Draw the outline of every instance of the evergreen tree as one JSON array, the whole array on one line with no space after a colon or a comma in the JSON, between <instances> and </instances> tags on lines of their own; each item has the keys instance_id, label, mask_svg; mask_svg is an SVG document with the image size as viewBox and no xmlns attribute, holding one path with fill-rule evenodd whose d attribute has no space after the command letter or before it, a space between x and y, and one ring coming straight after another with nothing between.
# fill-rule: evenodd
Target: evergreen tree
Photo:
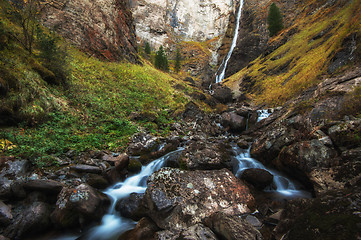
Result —
<instances>
[{"instance_id":1,"label":"evergreen tree","mask_svg":"<svg viewBox=\"0 0 361 240\"><path fill-rule=\"evenodd\" d=\"M268 24L268 28L271 37L275 35L284 28L283 23L283 22L281 13L279 8L277 7L275 3L272 3L270 7L268 16L267 20Z\"/></svg>"},{"instance_id":2,"label":"evergreen tree","mask_svg":"<svg viewBox=\"0 0 361 240\"><path fill-rule=\"evenodd\" d=\"M175 61L175 65L174 69L175 67L175 72L179 73L178 72L180 71L181 67L181 56L179 48L177 48L176 56Z\"/></svg>"},{"instance_id":3,"label":"evergreen tree","mask_svg":"<svg viewBox=\"0 0 361 240\"><path fill-rule=\"evenodd\" d=\"M147 55L151 54L151 48L149 43L147 42L145 42L145 52Z\"/></svg>"},{"instance_id":4,"label":"evergreen tree","mask_svg":"<svg viewBox=\"0 0 361 240\"><path fill-rule=\"evenodd\" d=\"M168 60L166 55L163 49L163 46L160 46L158 51L156 52L155 61L155 67L162 70L166 71L170 71L169 70Z\"/></svg>"}]
</instances>

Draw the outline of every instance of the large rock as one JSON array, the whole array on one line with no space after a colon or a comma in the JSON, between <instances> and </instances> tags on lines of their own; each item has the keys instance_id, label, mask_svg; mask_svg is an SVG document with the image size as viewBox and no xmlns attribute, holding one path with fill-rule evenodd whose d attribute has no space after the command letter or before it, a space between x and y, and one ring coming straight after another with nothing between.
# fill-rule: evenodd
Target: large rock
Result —
<instances>
[{"instance_id":1,"label":"large rock","mask_svg":"<svg viewBox=\"0 0 361 240\"><path fill-rule=\"evenodd\" d=\"M305 184L309 185L309 180L312 180L312 176L315 170L319 172L323 171L323 168L327 168L333 165L334 158L337 156L337 152L334 150L325 146L321 141L314 139L309 141L298 142L290 146L283 149L280 154L277 162L278 168L288 172L291 175L297 178ZM313 182L314 186L318 186L317 179L313 178L317 182Z\"/></svg>"},{"instance_id":2,"label":"large rock","mask_svg":"<svg viewBox=\"0 0 361 240\"><path fill-rule=\"evenodd\" d=\"M106 195L89 186L85 184L82 184L73 189L67 188L63 188L59 195L56 203L56 207L51 216L52 220L57 227L62 228L75 227L80 225L78 224L85 224L95 220L99 220L106 212L110 203L110 201Z\"/></svg>"},{"instance_id":3,"label":"large rock","mask_svg":"<svg viewBox=\"0 0 361 240\"><path fill-rule=\"evenodd\" d=\"M249 211L248 207L254 200L247 187L229 171L225 169L209 171L182 171L178 169L163 168L151 175L148 181L148 187L145 194L144 201L144 205L147 209L147 214L160 228L165 229L181 230L201 222L213 213L219 211L234 215L245 213Z\"/></svg>"},{"instance_id":4,"label":"large rock","mask_svg":"<svg viewBox=\"0 0 361 240\"><path fill-rule=\"evenodd\" d=\"M241 178L242 179L250 183L256 187L257 189L262 190L268 186L269 186L272 184L273 180L273 175L267 171L263 169L247 169L242 173Z\"/></svg>"},{"instance_id":5,"label":"large rock","mask_svg":"<svg viewBox=\"0 0 361 240\"><path fill-rule=\"evenodd\" d=\"M360 138L361 128L361 120L354 120L350 121L347 121L333 126L328 130L328 134L331 138L334 144L339 147L342 148L353 148L359 146L360 146L361 142Z\"/></svg>"},{"instance_id":6,"label":"large rock","mask_svg":"<svg viewBox=\"0 0 361 240\"><path fill-rule=\"evenodd\" d=\"M243 117L233 112L226 112L221 115L222 121L222 126L226 128L228 128L232 131L239 132L245 130L246 130L246 126L247 122L246 118Z\"/></svg>"},{"instance_id":7,"label":"large rock","mask_svg":"<svg viewBox=\"0 0 361 240\"><path fill-rule=\"evenodd\" d=\"M116 210L120 212L120 213L123 217L130 218L136 221L140 220L144 215L144 211L142 211L141 206L142 200L144 196L144 194L135 193L131 193L129 197L117 202L116 206Z\"/></svg>"},{"instance_id":8,"label":"large rock","mask_svg":"<svg viewBox=\"0 0 361 240\"><path fill-rule=\"evenodd\" d=\"M233 101L233 98L231 89L225 86L220 86L222 87L216 87L214 90L213 97L219 101L220 102L224 104L229 103Z\"/></svg>"},{"instance_id":9,"label":"large rock","mask_svg":"<svg viewBox=\"0 0 361 240\"><path fill-rule=\"evenodd\" d=\"M147 218L142 218L137 224L135 228L121 235L118 239L119 240L126 240L124 239L131 240L154 240L155 238L156 231L159 230L159 229L153 221Z\"/></svg>"},{"instance_id":10,"label":"large rock","mask_svg":"<svg viewBox=\"0 0 361 240\"><path fill-rule=\"evenodd\" d=\"M206 221L206 225L214 231L217 235L222 237L222 239L231 240L240 240L238 239L247 240L259 240L263 239L261 233L250 224L237 216L232 216L228 214L221 212L216 212L209 217Z\"/></svg>"},{"instance_id":11,"label":"large rock","mask_svg":"<svg viewBox=\"0 0 361 240\"><path fill-rule=\"evenodd\" d=\"M25 206L21 212L14 218L12 225L5 229L5 235L11 239L22 239L28 237L32 234L44 232L51 226L50 216L51 210L50 206L48 204L41 202L34 202L29 206Z\"/></svg>"},{"instance_id":12,"label":"large rock","mask_svg":"<svg viewBox=\"0 0 361 240\"><path fill-rule=\"evenodd\" d=\"M135 37L136 39L132 15L128 1L124 0L109 1L101 0L94 0L72 1L60 0L54 2L45 12L42 17L43 24L48 27L55 30L83 50L100 58L114 61L118 61L122 59L126 59L134 62L138 62Z\"/></svg>"},{"instance_id":13,"label":"large rock","mask_svg":"<svg viewBox=\"0 0 361 240\"><path fill-rule=\"evenodd\" d=\"M52 180L39 179L37 180L30 180L25 183L24 184L24 188L31 191L38 191L51 194L57 194L62 190L63 186L63 184L59 182Z\"/></svg>"},{"instance_id":14,"label":"large rock","mask_svg":"<svg viewBox=\"0 0 361 240\"><path fill-rule=\"evenodd\" d=\"M232 150L230 145L222 142L214 142L198 140L199 141L191 141L190 143L183 152L180 159L180 163L181 167L192 170L209 170L227 168L231 168L231 152Z\"/></svg>"},{"instance_id":15,"label":"large rock","mask_svg":"<svg viewBox=\"0 0 361 240\"><path fill-rule=\"evenodd\" d=\"M70 168L75 171L81 173L92 173L99 174L103 171L102 170L100 167L88 165L82 164L79 164L75 165L70 167Z\"/></svg>"}]
</instances>

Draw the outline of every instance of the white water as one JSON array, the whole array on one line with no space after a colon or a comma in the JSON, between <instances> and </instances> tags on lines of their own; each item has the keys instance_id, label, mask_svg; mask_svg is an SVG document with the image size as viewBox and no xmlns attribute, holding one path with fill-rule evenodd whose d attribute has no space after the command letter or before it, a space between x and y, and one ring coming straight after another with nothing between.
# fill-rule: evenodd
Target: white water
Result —
<instances>
[{"instance_id":1,"label":"white water","mask_svg":"<svg viewBox=\"0 0 361 240\"><path fill-rule=\"evenodd\" d=\"M219 83L223 81L228 62L232 54L237 42L239 29L240 24L240 20L243 7L243 0L240 0L240 4L237 16L235 33L233 38L231 47L225 59L224 59L222 64L221 67L223 66L222 70L220 74L216 76L216 83Z\"/></svg>"},{"instance_id":2,"label":"white water","mask_svg":"<svg viewBox=\"0 0 361 240\"><path fill-rule=\"evenodd\" d=\"M295 197L307 197L305 198L311 197L309 193L301 189L301 186L292 181L288 178L277 171L266 167L262 163L250 157L250 147L247 149L240 149L237 145L233 146L233 150L236 154L235 158L237 161L237 165L234 170L234 174L238 177L240 177L244 170L252 168L256 168L265 170L269 172L274 176L272 185L265 189L266 192L276 192L283 195Z\"/></svg>"},{"instance_id":3,"label":"white water","mask_svg":"<svg viewBox=\"0 0 361 240\"><path fill-rule=\"evenodd\" d=\"M257 110L258 116L257 122L258 122L262 120L269 117L272 113L267 109L263 110Z\"/></svg>"},{"instance_id":4,"label":"white water","mask_svg":"<svg viewBox=\"0 0 361 240\"><path fill-rule=\"evenodd\" d=\"M97 240L101 239L104 240L110 240L117 239L120 235L126 231L134 228L137 223L132 220L128 219L121 216L115 211L116 202L121 199L128 197L132 193L144 193L146 189L147 185L147 180L150 175L154 172L160 169L168 159L181 152L185 148L179 148L178 150L171 152L164 156L152 162L146 166L143 166L140 173L128 178L123 182L118 183L111 187L107 189L104 193L108 195L112 199L112 203L110 208L107 214L103 216L102 220L101 225L97 226L92 229L84 236L80 239Z\"/></svg>"}]
</instances>

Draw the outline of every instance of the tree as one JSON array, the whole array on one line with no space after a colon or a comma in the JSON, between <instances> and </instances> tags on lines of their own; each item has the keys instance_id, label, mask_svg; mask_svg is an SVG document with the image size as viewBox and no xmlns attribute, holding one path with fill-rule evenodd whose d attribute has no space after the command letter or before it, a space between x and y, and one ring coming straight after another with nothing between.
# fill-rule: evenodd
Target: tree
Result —
<instances>
[{"instance_id":1,"label":"tree","mask_svg":"<svg viewBox=\"0 0 361 240\"><path fill-rule=\"evenodd\" d=\"M170 71L169 70L168 60L166 55L163 49L163 46L160 46L158 51L156 52L155 61L155 67L162 70L166 71Z\"/></svg>"},{"instance_id":2,"label":"tree","mask_svg":"<svg viewBox=\"0 0 361 240\"><path fill-rule=\"evenodd\" d=\"M22 28L22 37L14 36L23 46L32 55L33 46L35 35L35 31L38 24L38 17L43 9L48 5L53 2L49 0L14 0L10 2L8 12L13 18Z\"/></svg>"},{"instance_id":3,"label":"tree","mask_svg":"<svg viewBox=\"0 0 361 240\"><path fill-rule=\"evenodd\" d=\"M267 20L268 24L268 28L271 37L275 35L284 28L283 23L282 16L280 10L276 5L275 3L272 3L269 9L269 12Z\"/></svg>"},{"instance_id":4,"label":"tree","mask_svg":"<svg viewBox=\"0 0 361 240\"><path fill-rule=\"evenodd\" d=\"M145 52L147 55L151 54L151 48L149 43L147 42L145 42Z\"/></svg>"},{"instance_id":5,"label":"tree","mask_svg":"<svg viewBox=\"0 0 361 240\"><path fill-rule=\"evenodd\" d=\"M178 73L180 71L181 67L181 56L179 48L177 48L175 62L175 66L174 68L176 73Z\"/></svg>"}]
</instances>

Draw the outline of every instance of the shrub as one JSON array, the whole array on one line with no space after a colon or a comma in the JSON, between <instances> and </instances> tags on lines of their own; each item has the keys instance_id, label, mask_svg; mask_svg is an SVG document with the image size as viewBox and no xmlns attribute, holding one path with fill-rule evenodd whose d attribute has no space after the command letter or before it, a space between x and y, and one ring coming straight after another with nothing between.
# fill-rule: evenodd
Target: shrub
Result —
<instances>
[{"instance_id":1,"label":"shrub","mask_svg":"<svg viewBox=\"0 0 361 240\"><path fill-rule=\"evenodd\" d=\"M267 20L268 24L268 28L271 37L275 35L280 31L283 29L283 22L280 10L279 9L276 5L275 3L272 3L270 7L268 16Z\"/></svg>"},{"instance_id":2,"label":"shrub","mask_svg":"<svg viewBox=\"0 0 361 240\"><path fill-rule=\"evenodd\" d=\"M151 54L151 48L149 43L147 42L145 42L145 46L144 49L145 47L145 52L147 55Z\"/></svg>"},{"instance_id":3,"label":"shrub","mask_svg":"<svg viewBox=\"0 0 361 240\"><path fill-rule=\"evenodd\" d=\"M169 69L168 60L166 55L163 49L163 46L160 46L159 49L156 54L155 61L155 67L161 70L165 71L169 71Z\"/></svg>"}]
</instances>

